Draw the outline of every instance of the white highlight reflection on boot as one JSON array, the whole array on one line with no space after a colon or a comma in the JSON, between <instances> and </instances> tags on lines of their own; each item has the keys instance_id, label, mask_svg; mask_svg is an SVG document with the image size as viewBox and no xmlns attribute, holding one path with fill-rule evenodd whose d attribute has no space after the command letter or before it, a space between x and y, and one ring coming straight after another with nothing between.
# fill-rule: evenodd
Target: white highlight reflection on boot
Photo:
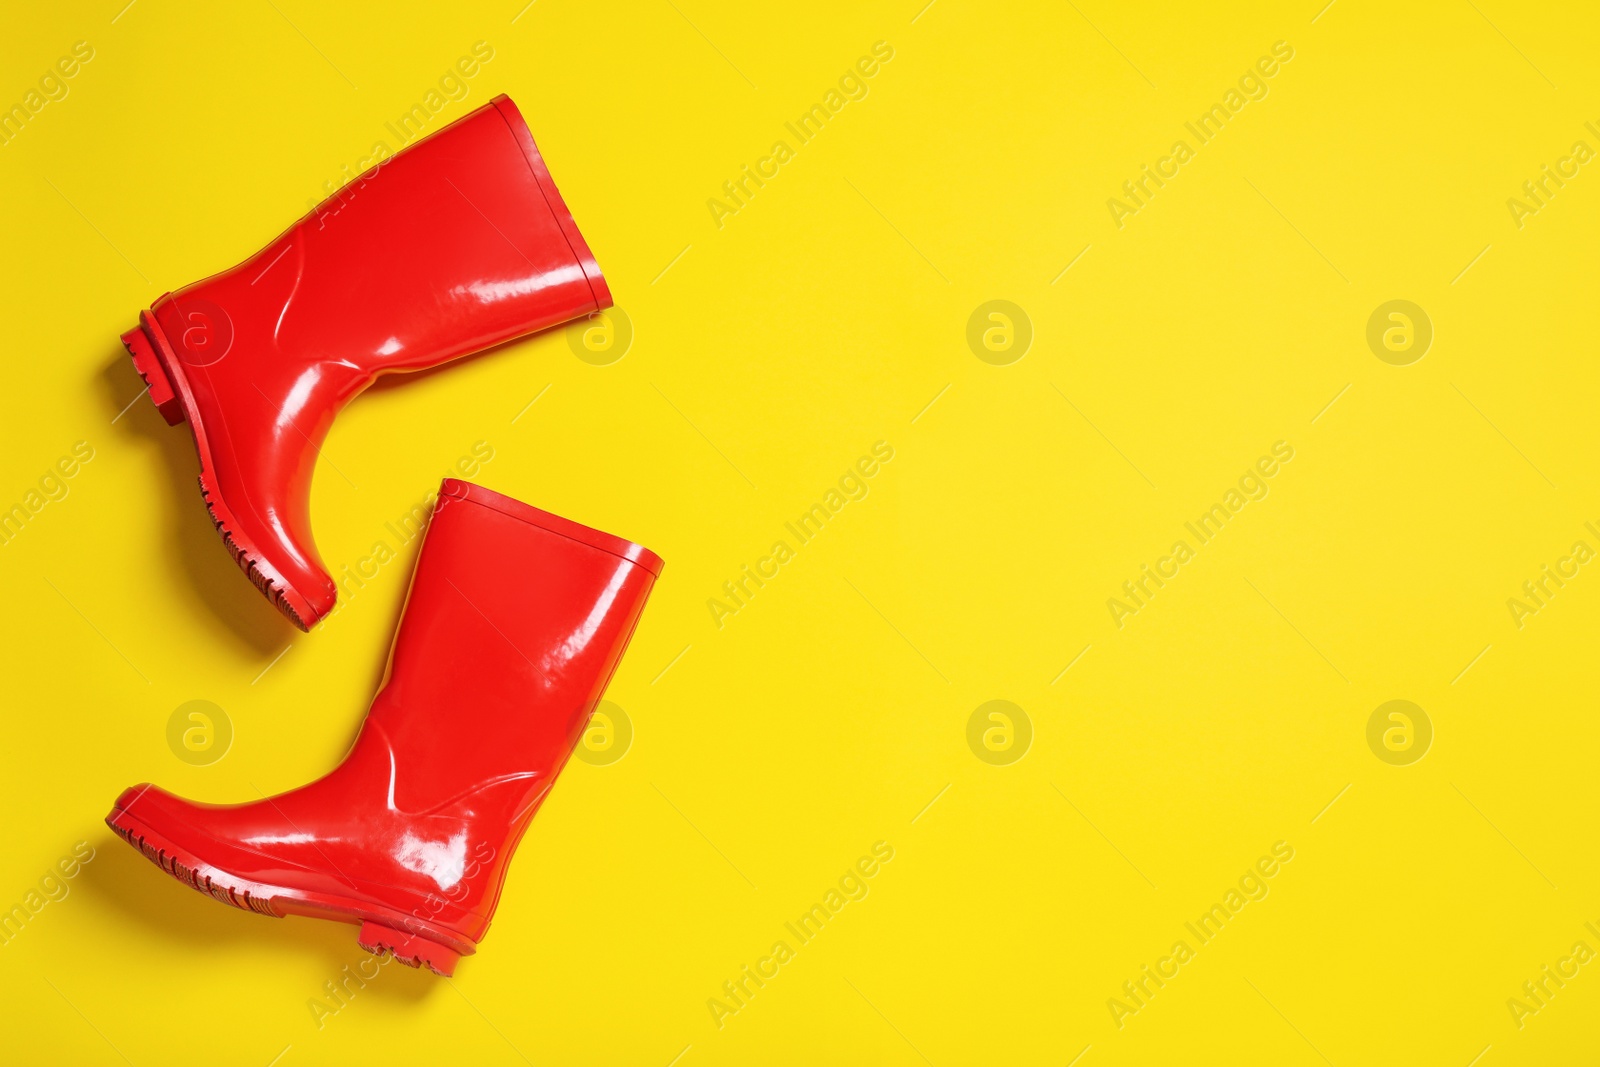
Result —
<instances>
[{"instance_id":1,"label":"white highlight reflection on boot","mask_svg":"<svg viewBox=\"0 0 1600 1067\"><path fill-rule=\"evenodd\" d=\"M443 890L448 890L458 883L464 875L468 836L464 830L454 835L447 841L431 841L420 838L407 830L394 857L403 867L431 878Z\"/></svg>"},{"instance_id":2,"label":"white highlight reflection on boot","mask_svg":"<svg viewBox=\"0 0 1600 1067\"><path fill-rule=\"evenodd\" d=\"M482 304L491 304L531 294L547 288L577 281L585 277L581 268L577 263L516 278L500 280L478 280L463 286L456 286L452 292L456 295L472 294Z\"/></svg>"},{"instance_id":3,"label":"white highlight reflection on boot","mask_svg":"<svg viewBox=\"0 0 1600 1067\"><path fill-rule=\"evenodd\" d=\"M621 563L617 567L602 594L586 618L562 643L555 655L555 666L563 666L573 660L583 652L610 611L613 603L620 592L621 587L633 568L632 563ZM547 658L546 666L552 665Z\"/></svg>"}]
</instances>

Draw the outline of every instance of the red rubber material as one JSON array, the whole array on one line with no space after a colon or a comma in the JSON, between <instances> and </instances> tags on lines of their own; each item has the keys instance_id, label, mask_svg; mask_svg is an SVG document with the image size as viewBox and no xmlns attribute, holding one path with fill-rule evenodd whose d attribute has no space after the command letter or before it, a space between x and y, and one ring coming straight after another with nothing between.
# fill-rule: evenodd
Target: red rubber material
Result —
<instances>
[{"instance_id":1,"label":"red rubber material","mask_svg":"<svg viewBox=\"0 0 1600 1067\"><path fill-rule=\"evenodd\" d=\"M468 500L635 563L647 569L653 577L659 577L664 563L659 556L642 546L580 524L472 483L447 478L441 485L441 497Z\"/></svg>"},{"instance_id":2,"label":"red rubber material","mask_svg":"<svg viewBox=\"0 0 1600 1067\"><path fill-rule=\"evenodd\" d=\"M602 309L612 306L613 302L608 286L569 210L562 199L525 122L515 103L503 93L491 102L505 119L538 183L549 208L557 219L573 253L583 270L597 308Z\"/></svg>"},{"instance_id":3,"label":"red rubber material","mask_svg":"<svg viewBox=\"0 0 1600 1067\"><path fill-rule=\"evenodd\" d=\"M430 368L612 305L610 291L513 102L502 96L387 159L344 187L255 255L227 271L162 296L121 339L166 422L190 424L200 462L200 486L213 520L243 571L293 623L307 630L332 610L338 591L315 546L308 512L314 464L336 414L380 375Z\"/></svg>"},{"instance_id":4,"label":"red rubber material","mask_svg":"<svg viewBox=\"0 0 1600 1067\"><path fill-rule=\"evenodd\" d=\"M459 956L472 954L489 929L515 848L586 726L633 633L662 561L637 544L581 526L480 487L446 479L436 503L379 692L348 755L331 773L303 787L237 806L191 802L147 783L124 791L106 819L109 826L169 874L224 903L272 916L298 915L359 924L361 945L449 975Z\"/></svg>"}]
</instances>

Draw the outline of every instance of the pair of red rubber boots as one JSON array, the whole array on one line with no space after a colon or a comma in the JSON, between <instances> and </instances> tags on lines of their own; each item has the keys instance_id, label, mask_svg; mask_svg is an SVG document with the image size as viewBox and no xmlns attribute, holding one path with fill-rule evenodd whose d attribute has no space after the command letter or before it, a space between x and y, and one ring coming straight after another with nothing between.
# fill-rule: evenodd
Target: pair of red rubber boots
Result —
<instances>
[{"instance_id":1,"label":"pair of red rubber boots","mask_svg":"<svg viewBox=\"0 0 1600 1067\"><path fill-rule=\"evenodd\" d=\"M148 784L124 791L106 822L170 874L225 903L273 916L296 914L360 924L361 946L448 975L486 934L514 849L585 727L632 634L662 561L649 550L469 483L445 479L426 533L380 691L350 752L332 773L300 789L238 806L191 803ZM425 369L610 306L610 293L513 102L502 96L357 178L245 263L159 299L123 340L166 421L190 424L200 458L200 489L222 538L246 574L293 623L306 630L332 609L337 593L311 539L308 490L318 449L339 409L381 374Z\"/></svg>"}]
</instances>

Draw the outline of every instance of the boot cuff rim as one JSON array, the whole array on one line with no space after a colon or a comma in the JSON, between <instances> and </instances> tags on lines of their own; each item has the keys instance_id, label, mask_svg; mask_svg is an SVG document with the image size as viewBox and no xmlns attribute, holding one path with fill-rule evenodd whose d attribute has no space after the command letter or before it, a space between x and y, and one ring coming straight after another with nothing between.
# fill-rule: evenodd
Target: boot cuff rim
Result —
<instances>
[{"instance_id":1,"label":"boot cuff rim","mask_svg":"<svg viewBox=\"0 0 1600 1067\"><path fill-rule=\"evenodd\" d=\"M441 505L445 497L473 502L556 534L619 557L644 568L658 578L665 563L657 554L641 545L556 515L480 485L447 477L441 484L440 493Z\"/></svg>"},{"instance_id":2,"label":"boot cuff rim","mask_svg":"<svg viewBox=\"0 0 1600 1067\"><path fill-rule=\"evenodd\" d=\"M506 93L494 97L492 105L506 122L533 176L548 209L560 228L575 261L583 272L595 306L592 310L601 311L613 306L613 299L600 267L557 188L527 124L516 105Z\"/></svg>"}]
</instances>

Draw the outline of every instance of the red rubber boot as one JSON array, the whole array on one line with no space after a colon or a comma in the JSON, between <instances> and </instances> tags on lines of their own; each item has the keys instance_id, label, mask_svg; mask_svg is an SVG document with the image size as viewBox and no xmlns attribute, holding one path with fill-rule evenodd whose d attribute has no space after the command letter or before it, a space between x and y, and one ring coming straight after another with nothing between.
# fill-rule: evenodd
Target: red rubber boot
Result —
<instances>
[{"instance_id":1,"label":"red rubber boot","mask_svg":"<svg viewBox=\"0 0 1600 1067\"><path fill-rule=\"evenodd\" d=\"M513 851L574 747L624 651L662 562L643 547L574 523L474 485L446 479L423 544L383 684L349 753L332 773L302 788L250 803L226 806L191 803L148 784L126 789L105 821L171 875L225 903L275 917L295 914L360 924L359 944L449 976L459 956L472 953L490 924Z\"/></svg>"},{"instance_id":2,"label":"red rubber boot","mask_svg":"<svg viewBox=\"0 0 1600 1067\"><path fill-rule=\"evenodd\" d=\"M251 580L301 629L309 629L333 607L337 589L315 549L309 522L310 483L317 452L337 412L380 374L428 368L611 305L610 293L513 102L502 95L353 180L244 264L161 297L122 338L160 411L170 424L188 421L199 453L201 493L227 546Z\"/></svg>"}]
</instances>

